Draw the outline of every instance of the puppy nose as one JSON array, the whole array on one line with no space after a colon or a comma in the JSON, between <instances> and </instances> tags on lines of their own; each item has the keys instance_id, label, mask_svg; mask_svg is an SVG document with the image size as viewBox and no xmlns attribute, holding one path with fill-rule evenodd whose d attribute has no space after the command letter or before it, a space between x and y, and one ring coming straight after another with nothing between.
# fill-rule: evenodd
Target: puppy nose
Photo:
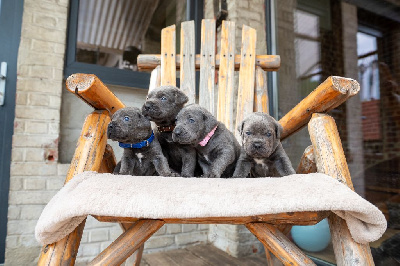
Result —
<instances>
[{"instance_id":1,"label":"puppy nose","mask_svg":"<svg viewBox=\"0 0 400 266\"><path fill-rule=\"evenodd\" d=\"M109 123L108 128L111 129L113 128L113 123Z\"/></svg>"},{"instance_id":2,"label":"puppy nose","mask_svg":"<svg viewBox=\"0 0 400 266\"><path fill-rule=\"evenodd\" d=\"M150 110L151 106L150 104L146 102L144 105L144 109L147 111Z\"/></svg>"},{"instance_id":3,"label":"puppy nose","mask_svg":"<svg viewBox=\"0 0 400 266\"><path fill-rule=\"evenodd\" d=\"M175 128L173 131L173 132L176 136L180 136L182 132L180 128Z\"/></svg>"},{"instance_id":4,"label":"puppy nose","mask_svg":"<svg viewBox=\"0 0 400 266\"><path fill-rule=\"evenodd\" d=\"M258 142L254 143L253 142L253 147L257 149L261 148L261 146L262 144Z\"/></svg>"}]
</instances>

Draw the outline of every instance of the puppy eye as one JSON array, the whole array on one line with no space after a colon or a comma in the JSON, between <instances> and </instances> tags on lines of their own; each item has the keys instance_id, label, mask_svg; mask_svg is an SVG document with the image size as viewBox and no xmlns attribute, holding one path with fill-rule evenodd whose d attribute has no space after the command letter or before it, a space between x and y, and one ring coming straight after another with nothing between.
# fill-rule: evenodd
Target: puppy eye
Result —
<instances>
[{"instance_id":1,"label":"puppy eye","mask_svg":"<svg viewBox=\"0 0 400 266\"><path fill-rule=\"evenodd\" d=\"M161 99L162 101L166 101L168 99L164 96L162 96Z\"/></svg>"},{"instance_id":2,"label":"puppy eye","mask_svg":"<svg viewBox=\"0 0 400 266\"><path fill-rule=\"evenodd\" d=\"M249 131L247 131L246 134L247 135L249 136L253 134Z\"/></svg>"},{"instance_id":3,"label":"puppy eye","mask_svg":"<svg viewBox=\"0 0 400 266\"><path fill-rule=\"evenodd\" d=\"M194 119L190 118L189 117L189 122L192 123L196 122L195 121Z\"/></svg>"},{"instance_id":4,"label":"puppy eye","mask_svg":"<svg viewBox=\"0 0 400 266\"><path fill-rule=\"evenodd\" d=\"M124 121L129 121L130 120L129 116L125 116L124 119Z\"/></svg>"},{"instance_id":5,"label":"puppy eye","mask_svg":"<svg viewBox=\"0 0 400 266\"><path fill-rule=\"evenodd\" d=\"M267 132L266 135L267 137L271 137L272 136L271 132Z\"/></svg>"}]
</instances>

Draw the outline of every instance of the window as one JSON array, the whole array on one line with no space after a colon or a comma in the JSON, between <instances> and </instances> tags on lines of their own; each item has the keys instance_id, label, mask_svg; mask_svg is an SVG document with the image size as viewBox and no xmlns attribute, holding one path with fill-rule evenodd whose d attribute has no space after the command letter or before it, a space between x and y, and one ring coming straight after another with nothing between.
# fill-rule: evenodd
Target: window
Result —
<instances>
[{"instance_id":1,"label":"window","mask_svg":"<svg viewBox=\"0 0 400 266\"><path fill-rule=\"evenodd\" d=\"M180 32L180 25L182 21L195 19L197 26L202 16L202 1L188 0L175 0L171 1L149 0L71 0L71 6L68 37L68 45L65 72L66 77L74 73L94 73L104 82L111 84L143 88L148 88L150 73L137 72L137 56L142 53L149 54L160 54L161 30L170 25L176 24L178 33ZM179 46L179 38L180 34L177 34L177 43Z\"/></svg>"}]
</instances>

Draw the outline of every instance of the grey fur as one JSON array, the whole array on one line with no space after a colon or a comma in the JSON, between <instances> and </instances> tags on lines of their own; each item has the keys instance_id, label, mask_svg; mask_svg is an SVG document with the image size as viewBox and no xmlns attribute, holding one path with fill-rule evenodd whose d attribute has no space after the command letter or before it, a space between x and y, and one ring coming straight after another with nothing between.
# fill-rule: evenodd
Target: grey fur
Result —
<instances>
[{"instance_id":1,"label":"grey fur","mask_svg":"<svg viewBox=\"0 0 400 266\"><path fill-rule=\"evenodd\" d=\"M259 112L249 114L238 127L243 143L240 156L233 177L262 177L271 176L278 177L295 174L295 172L287 155L282 146L280 139L280 135L283 129L281 125L272 117L267 114Z\"/></svg>"},{"instance_id":2,"label":"grey fur","mask_svg":"<svg viewBox=\"0 0 400 266\"><path fill-rule=\"evenodd\" d=\"M156 138L155 138L147 147L139 148L124 148L123 156L114 170L114 174L119 174L141 176L149 176L157 174L164 176L177 176L169 168L168 163L161 150L161 146ZM147 139L151 136L152 130L150 121L142 115L140 108L131 107L123 108L114 113L107 129L107 138L124 143L138 143Z\"/></svg>"},{"instance_id":3,"label":"grey fur","mask_svg":"<svg viewBox=\"0 0 400 266\"><path fill-rule=\"evenodd\" d=\"M175 118L184 105L188 101L188 97L179 89L173 86L161 86L150 92L142 108L142 113L159 127L174 126L175 124ZM173 142L172 137L172 131L168 132L163 132L157 131L157 137L159 141L163 152L166 157L171 168L185 177L193 177L196 164L196 151L191 145L185 145Z\"/></svg>"},{"instance_id":4,"label":"grey fur","mask_svg":"<svg viewBox=\"0 0 400 266\"><path fill-rule=\"evenodd\" d=\"M231 177L233 173L235 165L240 153L240 146L232 133L225 127L223 123L217 121L213 115L204 108L196 104L192 104L184 107L178 114L177 117L176 126L173 132L173 140L182 144L187 144L191 145L196 149L198 157L198 161L203 171L203 177L214 178L224 178ZM204 147L199 145L199 142L203 140L217 125L217 128L214 134Z\"/></svg>"}]
</instances>

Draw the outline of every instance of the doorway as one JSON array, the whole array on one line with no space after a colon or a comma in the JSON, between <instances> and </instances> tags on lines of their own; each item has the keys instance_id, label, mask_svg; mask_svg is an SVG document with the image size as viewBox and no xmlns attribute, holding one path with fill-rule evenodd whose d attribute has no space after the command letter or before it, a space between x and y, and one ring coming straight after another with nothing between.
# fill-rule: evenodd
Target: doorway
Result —
<instances>
[{"instance_id":1,"label":"doorway","mask_svg":"<svg viewBox=\"0 0 400 266\"><path fill-rule=\"evenodd\" d=\"M7 231L7 221L8 201L10 178L11 147L14 122L16 85L17 73L17 58L20 40L23 8L23 0L0 0L0 62L2 69L0 79L0 85L4 84L4 92L1 93L0 97L3 97L4 101L0 106L0 263L4 263L5 257L5 242Z\"/></svg>"}]
</instances>

